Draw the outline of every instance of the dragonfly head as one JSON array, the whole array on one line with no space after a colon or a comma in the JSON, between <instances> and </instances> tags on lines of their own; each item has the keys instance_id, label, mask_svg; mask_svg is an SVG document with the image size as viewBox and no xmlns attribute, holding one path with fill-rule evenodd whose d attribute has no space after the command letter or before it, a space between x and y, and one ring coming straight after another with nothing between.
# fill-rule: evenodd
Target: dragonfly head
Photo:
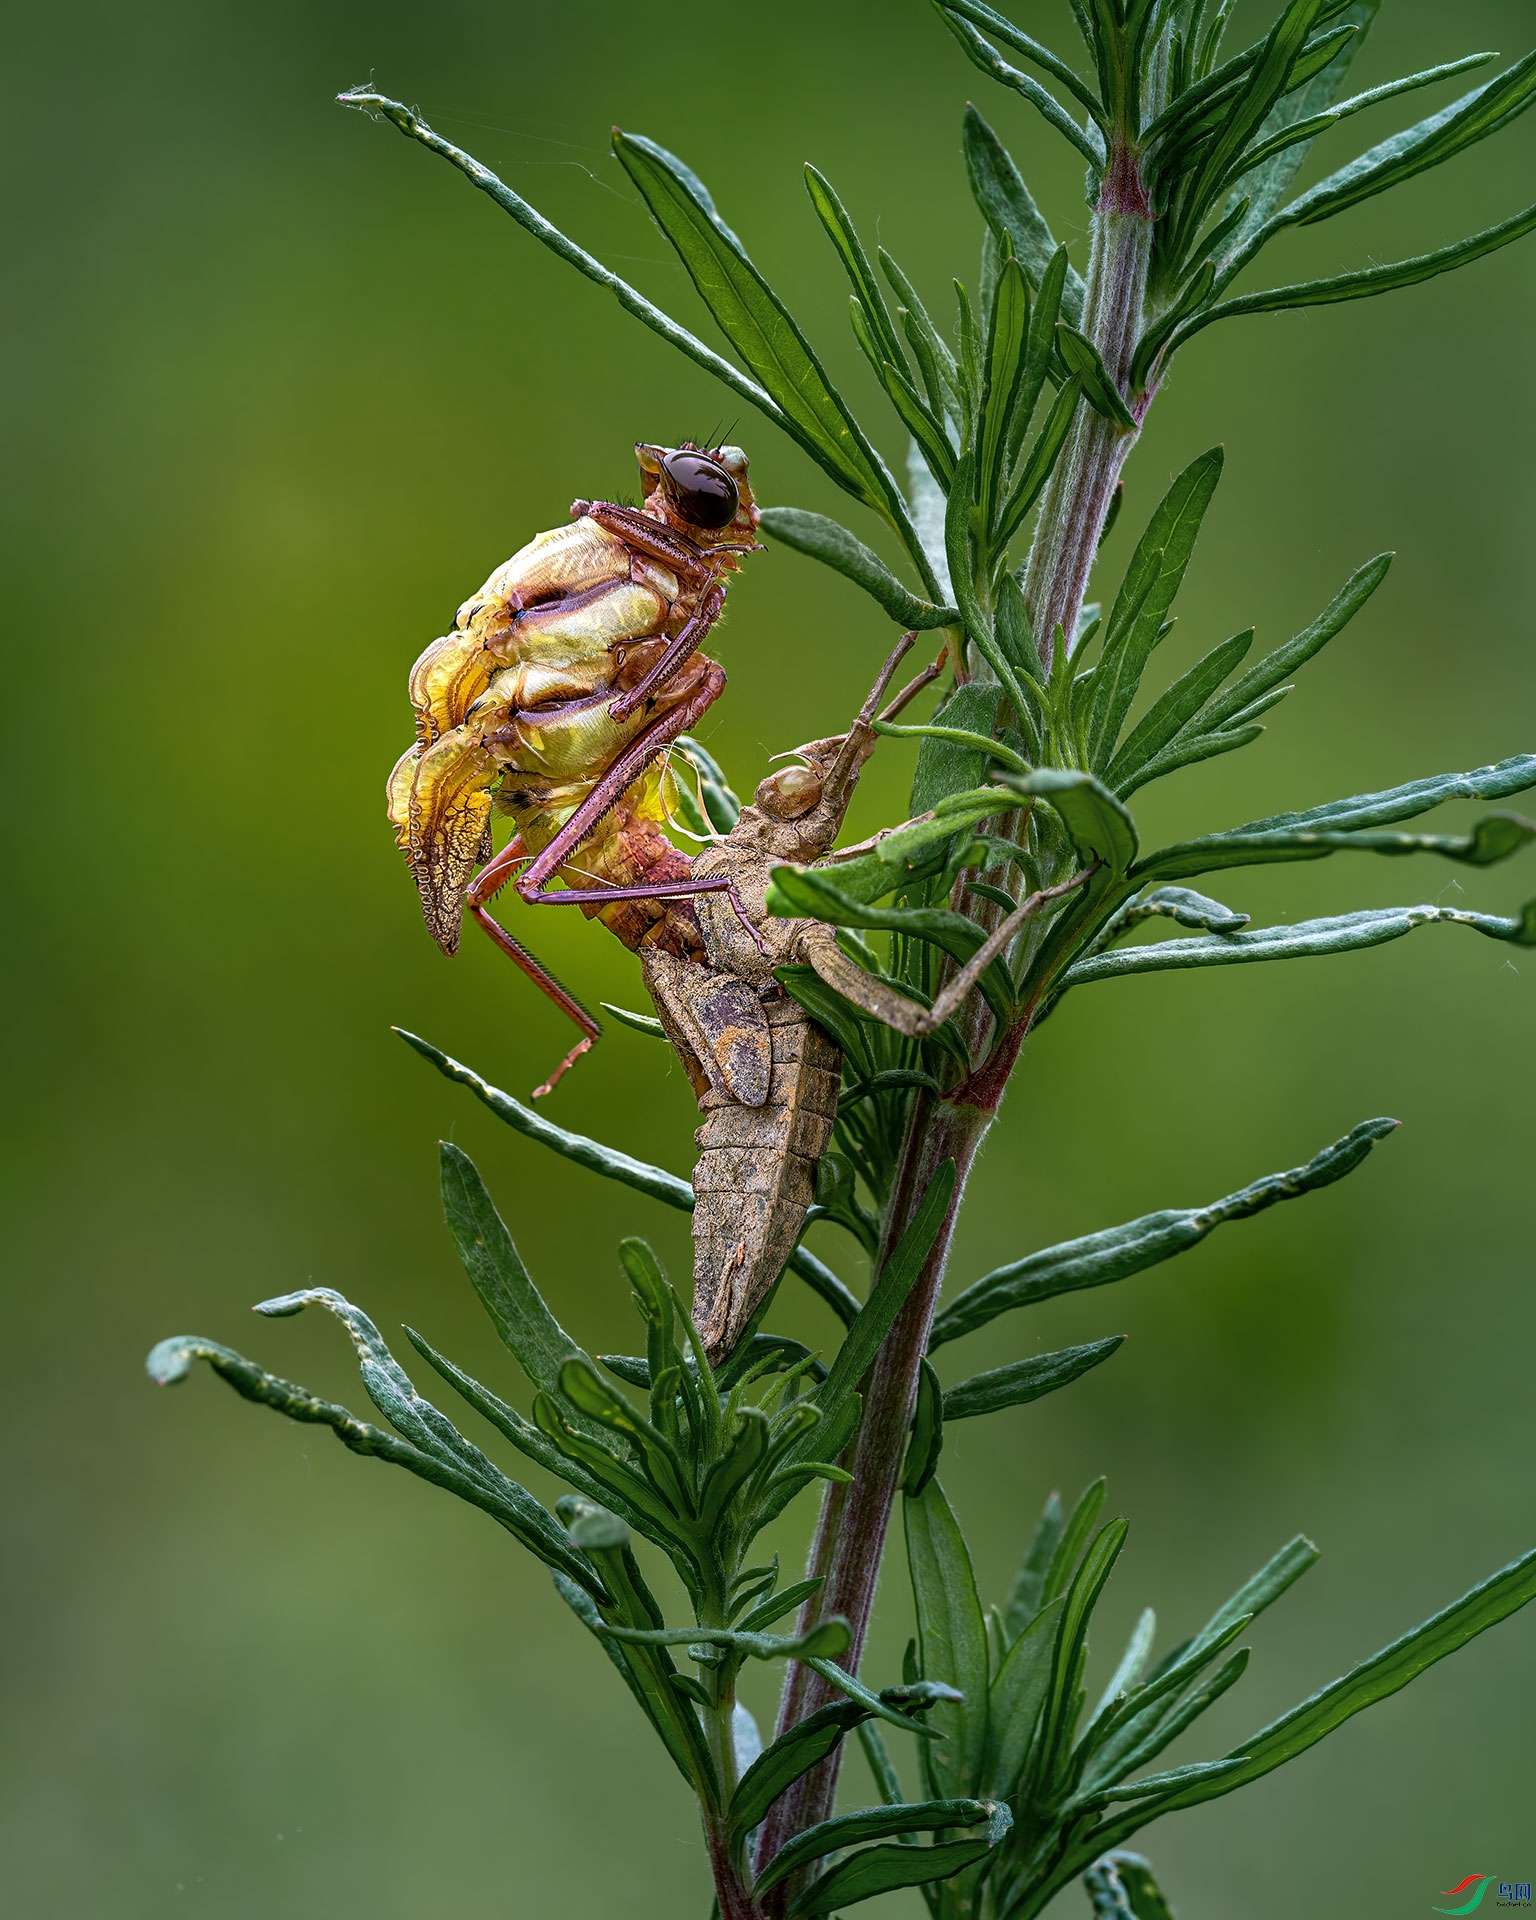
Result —
<instances>
[{"instance_id":1,"label":"dragonfly head","mask_svg":"<svg viewBox=\"0 0 1536 1920\"><path fill-rule=\"evenodd\" d=\"M727 445L706 450L688 441L675 449L639 443L635 448L644 487L644 512L685 534L705 551L722 547L748 549L754 546L758 517L748 478L748 459L740 448Z\"/></svg>"}]
</instances>

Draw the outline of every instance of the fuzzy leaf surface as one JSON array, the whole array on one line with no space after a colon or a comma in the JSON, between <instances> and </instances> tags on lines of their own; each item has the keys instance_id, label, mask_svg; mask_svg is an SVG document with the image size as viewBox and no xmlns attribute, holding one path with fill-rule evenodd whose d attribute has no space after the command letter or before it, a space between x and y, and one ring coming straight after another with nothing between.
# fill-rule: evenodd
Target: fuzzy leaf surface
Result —
<instances>
[{"instance_id":1,"label":"fuzzy leaf surface","mask_svg":"<svg viewBox=\"0 0 1536 1920\"><path fill-rule=\"evenodd\" d=\"M906 628L925 630L959 623L958 610L932 604L909 591L873 550L828 516L783 505L761 510L761 527L775 540L822 563L860 586L897 623Z\"/></svg>"},{"instance_id":2,"label":"fuzzy leaf surface","mask_svg":"<svg viewBox=\"0 0 1536 1920\"><path fill-rule=\"evenodd\" d=\"M920 1497L903 1500L908 1560L918 1624L923 1675L955 1689L962 1698L936 1711L934 1725L948 1736L944 1744L924 1749L924 1780L935 1797L961 1797L978 1787L983 1776L988 1734L989 1660L985 1624L963 1535L938 1481L931 1480Z\"/></svg>"},{"instance_id":3,"label":"fuzzy leaf surface","mask_svg":"<svg viewBox=\"0 0 1536 1920\"><path fill-rule=\"evenodd\" d=\"M754 1893L761 1895L810 1863L838 1850L908 1832L932 1831L973 1826L992 1819L996 1811L994 1803L967 1798L891 1804L854 1811L823 1822L800 1833L783 1846L755 1882Z\"/></svg>"},{"instance_id":4,"label":"fuzzy leaf surface","mask_svg":"<svg viewBox=\"0 0 1536 1920\"><path fill-rule=\"evenodd\" d=\"M1522 946L1536 945L1536 903L1533 899L1513 918L1425 904L1410 907L1369 909L1287 925L1250 929L1235 934L1166 941L1147 946L1094 955L1071 965L1061 979L1063 988L1131 974L1331 955L1380 945L1402 937L1420 926L1439 923L1468 926L1488 937Z\"/></svg>"},{"instance_id":5,"label":"fuzzy leaf surface","mask_svg":"<svg viewBox=\"0 0 1536 1920\"><path fill-rule=\"evenodd\" d=\"M1201 1208L1164 1210L1051 1247L994 1270L961 1293L936 1315L929 1350L981 1327L1001 1313L1071 1291L1115 1282L1155 1265L1196 1244L1223 1222L1250 1217L1276 1204L1328 1186L1360 1165L1377 1141L1396 1129L1396 1120L1381 1118L1363 1122L1302 1166L1266 1176Z\"/></svg>"},{"instance_id":6,"label":"fuzzy leaf surface","mask_svg":"<svg viewBox=\"0 0 1536 1920\"><path fill-rule=\"evenodd\" d=\"M945 1421L964 1419L1028 1403L1069 1384L1107 1360L1123 1343L1125 1336L1121 1335L1050 1353L1033 1356L974 1376L944 1392L943 1413Z\"/></svg>"}]
</instances>

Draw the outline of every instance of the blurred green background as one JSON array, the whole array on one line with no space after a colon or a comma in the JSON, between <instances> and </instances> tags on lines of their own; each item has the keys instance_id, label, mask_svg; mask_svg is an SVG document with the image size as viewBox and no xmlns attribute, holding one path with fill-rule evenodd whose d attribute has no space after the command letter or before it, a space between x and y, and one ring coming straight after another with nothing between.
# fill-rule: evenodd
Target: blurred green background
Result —
<instances>
[{"instance_id":1,"label":"blurred green background","mask_svg":"<svg viewBox=\"0 0 1536 1920\"><path fill-rule=\"evenodd\" d=\"M980 244L957 150L961 104L975 93L1081 256L1081 171L1036 119L983 82L917 0L787 0L762 11L511 4L65 0L9 18L5 608L10 624L7 1244L6 1909L36 1919L704 1915L704 1855L681 1785L537 1566L475 1512L240 1402L210 1378L155 1393L140 1358L164 1333L201 1331L356 1405L360 1389L333 1324L252 1321L250 1302L312 1281L342 1288L390 1330L403 1319L504 1389L508 1372L454 1262L434 1193L438 1136L472 1151L559 1312L593 1351L633 1347L613 1245L637 1230L686 1271L686 1221L538 1153L390 1037L406 1024L523 1095L569 1041L561 1021L481 942L449 966L430 944L382 816L382 778L409 735L405 669L492 566L583 495L631 489L630 445L736 426L762 499L842 510L806 459L529 240L438 161L330 99L373 75L693 325L698 309L604 142L610 121L650 133L694 163L896 456L844 326L845 292L798 179L811 157L938 305ZM1435 930L1326 964L1120 982L1074 996L1034 1043L978 1175L953 1274L1295 1163L1373 1112L1406 1122L1353 1179L1115 1290L1074 1296L949 1352L950 1374L1117 1330L1127 1350L1068 1395L955 1431L944 1470L994 1597L1045 1494L1104 1472L1134 1531L1102 1613L1115 1635L1150 1601L1177 1638L1298 1528L1322 1544L1324 1563L1258 1630L1252 1673L1183 1758L1219 1750L1532 1544L1531 1056L1536 962L1470 935ZM1271 645L1306 621L1365 556L1400 550L1389 584L1281 710L1262 744L1143 796L1144 835L1174 835L1531 748L1532 244L1389 301L1213 329L1183 357L1132 467L1123 529L1138 530L1171 472L1218 438L1229 464L1166 651L1171 669L1251 620ZM1521 1616L1269 1781L1145 1835L1182 1920L1423 1911L1470 1870L1531 1877L1533 1619ZM707 738L745 789L771 753L844 722L891 635L861 596L782 549L749 563L716 642L732 678ZM1273 251L1266 273L1291 278L1433 246L1536 198L1536 120L1421 184ZM685 1084L652 1041L615 1030L548 1103L554 1117L685 1171L693 1119ZM1363 861L1236 875L1223 897L1267 918L1426 898L1507 911L1533 890L1533 872ZM1483 45L1523 54L1536 21L1520 0L1392 0L1360 65L1362 84ZM581 995L640 1003L634 960L575 916L546 915L535 943ZM900 815L911 760L888 745L868 776L855 831ZM893 1675L909 1626L904 1574L890 1568L869 1671ZM777 1319L826 1338L831 1322L802 1294ZM1388 107L1339 157L1414 115ZM1025 5L1029 25L1064 33L1065 9ZM800 1554L808 1499L778 1543Z\"/></svg>"}]
</instances>

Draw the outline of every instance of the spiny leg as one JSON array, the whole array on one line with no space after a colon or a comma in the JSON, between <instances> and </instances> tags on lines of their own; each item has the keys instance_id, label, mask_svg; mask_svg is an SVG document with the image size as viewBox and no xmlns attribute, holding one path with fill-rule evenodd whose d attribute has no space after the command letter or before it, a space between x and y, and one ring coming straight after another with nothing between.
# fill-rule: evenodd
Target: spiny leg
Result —
<instances>
[{"instance_id":1,"label":"spiny leg","mask_svg":"<svg viewBox=\"0 0 1536 1920\"><path fill-rule=\"evenodd\" d=\"M909 1038L925 1038L950 1018L977 984L988 966L1003 952L1022 929L1045 906L1084 885L1098 868L1096 863L1056 885L1031 894L1003 921L940 993L929 1008L871 976L840 950L833 927L818 923L807 924L799 942L806 960L824 981L863 1010Z\"/></svg>"},{"instance_id":2,"label":"spiny leg","mask_svg":"<svg viewBox=\"0 0 1536 1920\"><path fill-rule=\"evenodd\" d=\"M677 736L690 730L724 690L725 674L717 664L712 662L704 684L676 708L661 716L623 751L562 828L515 882L518 893L529 905L564 904L590 907L596 901L654 900L692 897L707 893L727 893L739 920L762 953L762 937L747 915L734 883L726 878L544 891L552 877L571 857L649 763Z\"/></svg>"},{"instance_id":3,"label":"spiny leg","mask_svg":"<svg viewBox=\"0 0 1536 1920\"><path fill-rule=\"evenodd\" d=\"M610 712L614 719L622 720L650 701L658 690L675 675L690 655L701 645L723 609L725 594L724 584L716 582L704 591L696 608L657 661L636 685L613 702Z\"/></svg>"},{"instance_id":4,"label":"spiny leg","mask_svg":"<svg viewBox=\"0 0 1536 1920\"><path fill-rule=\"evenodd\" d=\"M611 709L614 719L623 719L648 702L701 644L723 608L725 587L712 564L712 555L753 551L749 545L721 544L707 554L684 536L635 510L601 502L576 501L572 506L624 540L627 545L679 574L680 583L700 595L699 601L680 631L642 680L616 700Z\"/></svg>"},{"instance_id":5,"label":"spiny leg","mask_svg":"<svg viewBox=\"0 0 1536 1920\"><path fill-rule=\"evenodd\" d=\"M536 958L486 911L485 904L505 885L516 865L527 859L520 836L516 835L474 879L466 896L466 904L477 923L499 949L582 1030L584 1037L569 1051L544 1083L534 1089L531 1097L536 1100L549 1093L582 1054L589 1050L602 1031L599 1023Z\"/></svg>"}]
</instances>

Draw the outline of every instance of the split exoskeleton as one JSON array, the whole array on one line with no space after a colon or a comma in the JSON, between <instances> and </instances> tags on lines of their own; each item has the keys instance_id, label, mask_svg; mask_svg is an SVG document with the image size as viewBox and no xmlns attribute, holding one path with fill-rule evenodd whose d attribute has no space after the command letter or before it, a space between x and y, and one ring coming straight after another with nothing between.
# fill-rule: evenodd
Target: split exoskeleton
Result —
<instances>
[{"instance_id":1,"label":"split exoskeleton","mask_svg":"<svg viewBox=\"0 0 1536 1920\"><path fill-rule=\"evenodd\" d=\"M597 1021L487 912L487 902L510 880L529 904L576 904L636 950L659 940L679 953L702 950L688 898L730 883L692 878L688 859L665 837L675 798L665 750L700 718L725 687L725 672L698 650L723 608L727 578L756 543L757 514L740 448L699 449L686 442L681 448L636 447L646 494L640 510L604 502L575 502L572 524L541 534L502 565L459 611L453 631L426 648L409 677L418 737L389 777L389 815L418 885L427 926L447 954L456 951L464 909L582 1030L584 1037L538 1091L545 1093L599 1033ZM492 808L509 815L515 830L505 849L491 859Z\"/></svg>"},{"instance_id":2,"label":"split exoskeleton","mask_svg":"<svg viewBox=\"0 0 1536 1920\"><path fill-rule=\"evenodd\" d=\"M809 743L763 782L731 830L690 860L666 836L679 801L667 752L721 694L725 673L697 649L722 611L726 578L753 546L757 517L739 448L636 448L647 489L642 510L578 500L572 524L540 535L500 567L417 662L409 679L418 737L389 778L389 815L418 885L427 925L446 953L456 952L464 910L582 1029L584 1036L536 1093L546 1093L600 1031L589 1012L486 909L509 879L528 904L576 904L640 954L647 988L706 1114L697 1136L694 1317L709 1356L718 1362L736 1345L797 1244L836 1114L842 1060L836 1044L776 982L775 968L802 963L861 1001L878 986L840 952L832 929L814 921L769 918L764 901L774 865L822 859L835 841L875 735L872 723L888 681L913 639L904 636L849 733ZM492 858L492 809L511 816L513 838ZM887 719L938 673L923 672L886 708ZM920 1011L896 995L898 1019Z\"/></svg>"},{"instance_id":3,"label":"split exoskeleton","mask_svg":"<svg viewBox=\"0 0 1536 1920\"><path fill-rule=\"evenodd\" d=\"M704 946L703 960L654 945L641 952L643 975L662 1025L687 1068L705 1118L696 1135L693 1317L707 1352L716 1363L735 1348L795 1249L814 1195L816 1167L831 1138L841 1078L841 1053L835 1042L776 981L776 968L808 964L829 983L886 1019L893 1009L869 997L880 986L841 953L832 928L817 921L769 917L765 901L773 869L780 861L805 864L825 857L841 829L863 764L878 739L872 724L895 666L913 642L909 634L894 651L850 732L800 746L794 764L767 776L726 837L694 858L694 873L702 879L729 878L735 891L723 913L721 892L702 896L696 908ZM892 718L939 670L927 668L897 695L881 718Z\"/></svg>"}]
</instances>

